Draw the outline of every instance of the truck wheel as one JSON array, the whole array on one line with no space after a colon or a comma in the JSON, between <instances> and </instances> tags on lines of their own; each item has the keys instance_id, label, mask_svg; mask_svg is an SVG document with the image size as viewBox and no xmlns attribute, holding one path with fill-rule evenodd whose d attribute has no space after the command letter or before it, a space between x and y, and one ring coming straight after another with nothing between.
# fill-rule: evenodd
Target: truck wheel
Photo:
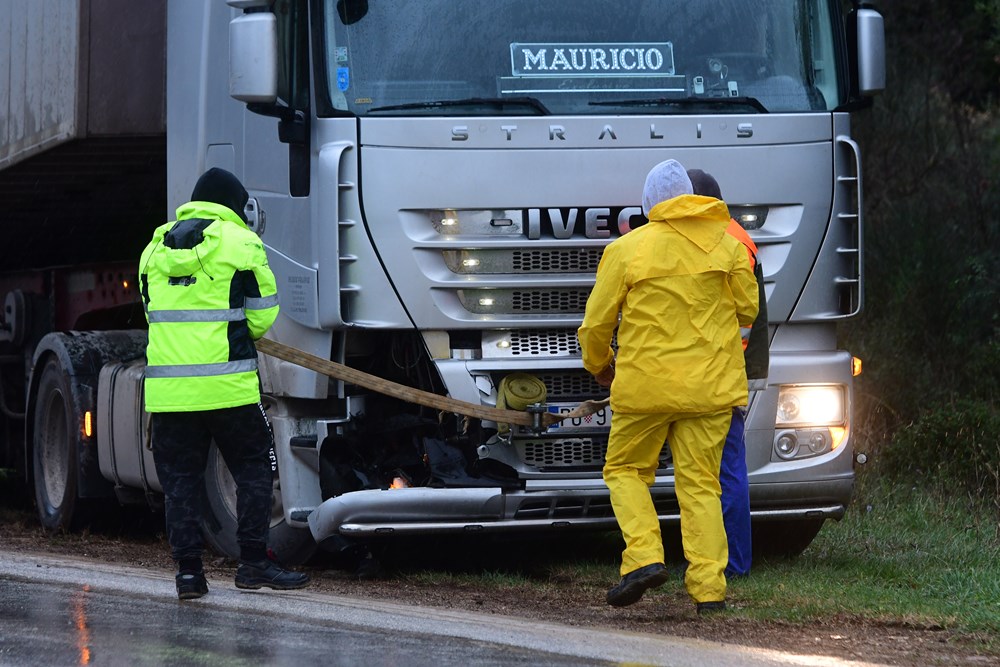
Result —
<instances>
[{"instance_id":1,"label":"truck wheel","mask_svg":"<svg viewBox=\"0 0 1000 667\"><path fill-rule=\"evenodd\" d=\"M33 450L33 470L34 492L39 518L43 527L51 531L75 529L85 522L84 512L77 498L78 439L82 418L74 401L68 378L56 359L50 359L43 367L40 376L34 419Z\"/></svg>"},{"instance_id":2,"label":"truck wheel","mask_svg":"<svg viewBox=\"0 0 1000 667\"><path fill-rule=\"evenodd\" d=\"M236 484L218 449L213 445L210 452L205 478L205 493L202 529L205 541L214 549L225 556L234 559L239 559L239 547L236 539L237 523L237 513ZM280 485L277 474L275 478L268 542L268 547L282 563L291 566L304 564L316 551L317 547L309 530L288 525L284 518Z\"/></svg>"},{"instance_id":3,"label":"truck wheel","mask_svg":"<svg viewBox=\"0 0 1000 667\"><path fill-rule=\"evenodd\" d=\"M754 557L786 559L796 558L811 544L824 523L824 519L801 519L796 520L765 522L753 522L752 527L752 548Z\"/></svg>"}]
</instances>

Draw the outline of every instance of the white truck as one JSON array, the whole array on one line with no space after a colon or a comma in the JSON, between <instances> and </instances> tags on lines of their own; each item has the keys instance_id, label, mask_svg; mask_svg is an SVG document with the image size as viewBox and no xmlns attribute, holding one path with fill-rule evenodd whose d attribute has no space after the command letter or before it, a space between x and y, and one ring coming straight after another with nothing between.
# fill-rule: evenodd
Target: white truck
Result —
<instances>
[{"instance_id":1,"label":"white truck","mask_svg":"<svg viewBox=\"0 0 1000 667\"><path fill-rule=\"evenodd\" d=\"M278 282L281 313L268 338L402 384L479 405L541 400L554 413L606 394L582 368L576 335L604 245L644 222L639 199L648 168L669 157L716 176L733 216L754 237L765 273L770 343L769 379L751 386L746 436L754 532L759 545L796 554L807 546L825 520L843 516L853 487L852 355L837 348L837 326L863 308L862 197L859 148L850 136L850 114L885 86L882 17L863 1L846 13L840 0L700 0L696 2L571 0L176 0L138 3L127 0L0 0L0 217L4 238L0 268L0 463L23 472L43 525L54 530L78 526L107 502L160 504L162 496L149 449L148 417L142 409L144 321L136 288L137 257L152 231L186 200L198 175L213 165L235 172L250 191L249 224L263 239ZM287 563L303 562L319 547L337 551L398 535L612 529L616 523L600 473L611 419L608 410L540 432L427 409L261 354L261 389L274 430L277 465L270 546ZM214 455L206 476L205 537L224 554L235 554L235 489L223 463ZM663 524L680 521L667 447L652 492ZM544 396L518 397L513 377L544 384Z\"/></svg>"}]
</instances>

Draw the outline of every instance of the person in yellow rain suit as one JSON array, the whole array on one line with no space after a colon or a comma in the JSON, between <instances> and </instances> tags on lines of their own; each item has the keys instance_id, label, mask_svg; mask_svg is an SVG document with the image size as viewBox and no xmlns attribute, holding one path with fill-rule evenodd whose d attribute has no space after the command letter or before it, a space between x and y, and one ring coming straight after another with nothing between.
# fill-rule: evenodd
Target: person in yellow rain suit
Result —
<instances>
[{"instance_id":1,"label":"person in yellow rain suit","mask_svg":"<svg viewBox=\"0 0 1000 667\"><path fill-rule=\"evenodd\" d=\"M625 543L620 572L622 579L607 593L607 602L615 607L636 603L647 590L663 584L668 578L659 523L650 493L664 441L670 446L681 519L682 542L688 564L684 583L700 614L725 609L727 545L720 500L719 463L734 407L747 404L748 390L739 327L751 325L758 311L758 287L743 245L725 231L731 221L727 206L719 199L692 194L692 184L682 164L670 159L653 167L645 181L641 205L650 222L611 243L605 249L578 333L585 367L602 386L611 386L612 423L603 475ZM618 328L617 361L610 341Z\"/></svg>"}]
</instances>

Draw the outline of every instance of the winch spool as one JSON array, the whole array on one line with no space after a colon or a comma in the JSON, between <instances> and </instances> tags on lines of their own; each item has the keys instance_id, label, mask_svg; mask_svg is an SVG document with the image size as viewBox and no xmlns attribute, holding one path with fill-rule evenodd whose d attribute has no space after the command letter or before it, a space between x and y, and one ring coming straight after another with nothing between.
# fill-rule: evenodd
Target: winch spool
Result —
<instances>
[{"instance_id":1,"label":"winch spool","mask_svg":"<svg viewBox=\"0 0 1000 667\"><path fill-rule=\"evenodd\" d=\"M544 382L535 376L525 373L513 373L503 378L498 389L496 406L500 409L511 409L519 411L525 411L531 406L544 403L547 396L547 390ZM498 423L498 432L507 434L510 430L510 423Z\"/></svg>"}]
</instances>

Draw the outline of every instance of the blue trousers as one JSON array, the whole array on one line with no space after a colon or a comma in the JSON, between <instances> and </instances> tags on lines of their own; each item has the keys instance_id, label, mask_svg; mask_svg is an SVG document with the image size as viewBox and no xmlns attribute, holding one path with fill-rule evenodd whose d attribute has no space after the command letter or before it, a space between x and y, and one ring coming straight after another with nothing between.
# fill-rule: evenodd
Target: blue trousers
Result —
<instances>
[{"instance_id":1,"label":"blue trousers","mask_svg":"<svg viewBox=\"0 0 1000 667\"><path fill-rule=\"evenodd\" d=\"M745 425L744 409L736 407L733 411L730 427L723 448L720 471L721 499L723 518L728 544L728 564L725 572L727 576L737 576L749 574L752 560L751 525L748 474L746 462Z\"/></svg>"}]
</instances>

